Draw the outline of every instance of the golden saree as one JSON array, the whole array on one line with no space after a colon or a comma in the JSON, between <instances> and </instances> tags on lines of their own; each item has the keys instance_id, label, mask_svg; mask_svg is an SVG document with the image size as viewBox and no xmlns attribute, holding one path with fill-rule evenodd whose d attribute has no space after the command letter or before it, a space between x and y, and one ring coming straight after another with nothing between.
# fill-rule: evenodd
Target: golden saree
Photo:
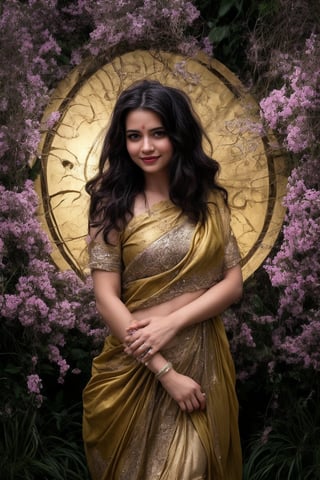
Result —
<instances>
[{"instance_id":1,"label":"golden saree","mask_svg":"<svg viewBox=\"0 0 320 480\"><path fill-rule=\"evenodd\" d=\"M206 411L183 412L146 367L124 353L121 343L112 335L107 337L102 353L93 360L92 376L83 393L84 410L83 433L88 463L92 480L240 480L242 476L240 443L238 429L238 406L235 390L235 372L223 324L221 318L217 317L184 329L162 353L167 360L172 362L177 371L191 377L200 384L206 395ZM204 225L192 225L169 200L153 205L150 211L133 218L122 233L119 245L113 246L91 242L90 249L90 267L112 271L121 270L123 282L122 289L123 300L131 312L159 304L183 293L210 287L221 279L224 271L238 263L240 259L236 243L229 226L229 214L220 196L215 193L209 201L210 216Z\"/></svg>"}]
</instances>

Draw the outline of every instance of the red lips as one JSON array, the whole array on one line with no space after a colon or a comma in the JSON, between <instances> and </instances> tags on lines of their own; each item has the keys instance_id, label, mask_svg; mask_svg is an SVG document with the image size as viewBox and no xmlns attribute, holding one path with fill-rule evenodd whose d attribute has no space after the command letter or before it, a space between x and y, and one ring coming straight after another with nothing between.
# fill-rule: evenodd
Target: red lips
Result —
<instances>
[{"instance_id":1,"label":"red lips","mask_svg":"<svg viewBox=\"0 0 320 480\"><path fill-rule=\"evenodd\" d=\"M155 157L144 157L140 159L145 163L153 163L158 160L159 156Z\"/></svg>"}]
</instances>

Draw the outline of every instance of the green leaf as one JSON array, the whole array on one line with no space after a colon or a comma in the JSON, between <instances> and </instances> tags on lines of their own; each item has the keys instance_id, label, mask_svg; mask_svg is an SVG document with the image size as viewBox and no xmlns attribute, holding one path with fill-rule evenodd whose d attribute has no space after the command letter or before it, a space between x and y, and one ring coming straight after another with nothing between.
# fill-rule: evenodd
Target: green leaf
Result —
<instances>
[{"instance_id":1,"label":"green leaf","mask_svg":"<svg viewBox=\"0 0 320 480\"><path fill-rule=\"evenodd\" d=\"M9 374L13 374L20 373L22 369L22 366L9 365L5 367L4 372Z\"/></svg>"},{"instance_id":2,"label":"green leaf","mask_svg":"<svg viewBox=\"0 0 320 480\"><path fill-rule=\"evenodd\" d=\"M228 26L220 26L222 27L217 26L219 27L215 27L210 31L209 35L209 39L215 44L216 44L220 43L223 40L229 36L230 31L230 27Z\"/></svg>"},{"instance_id":3,"label":"green leaf","mask_svg":"<svg viewBox=\"0 0 320 480\"><path fill-rule=\"evenodd\" d=\"M79 359L83 359L88 357L88 352L83 349L79 348L72 348L70 352L73 358Z\"/></svg>"},{"instance_id":4,"label":"green leaf","mask_svg":"<svg viewBox=\"0 0 320 480\"><path fill-rule=\"evenodd\" d=\"M222 1L218 13L218 18L221 18L225 16L232 8L232 7L237 6L237 1L235 0L225 0L227 1Z\"/></svg>"}]
</instances>

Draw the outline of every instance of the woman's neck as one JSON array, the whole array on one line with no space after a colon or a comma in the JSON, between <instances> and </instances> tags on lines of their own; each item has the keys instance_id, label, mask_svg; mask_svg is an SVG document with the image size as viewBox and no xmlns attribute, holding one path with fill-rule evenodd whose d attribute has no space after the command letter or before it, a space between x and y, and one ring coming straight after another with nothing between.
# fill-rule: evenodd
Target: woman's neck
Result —
<instances>
[{"instance_id":1,"label":"woman's neck","mask_svg":"<svg viewBox=\"0 0 320 480\"><path fill-rule=\"evenodd\" d=\"M160 200L169 199L169 180L167 174L157 175L145 175L145 181L144 192L150 204L154 203Z\"/></svg>"}]
</instances>

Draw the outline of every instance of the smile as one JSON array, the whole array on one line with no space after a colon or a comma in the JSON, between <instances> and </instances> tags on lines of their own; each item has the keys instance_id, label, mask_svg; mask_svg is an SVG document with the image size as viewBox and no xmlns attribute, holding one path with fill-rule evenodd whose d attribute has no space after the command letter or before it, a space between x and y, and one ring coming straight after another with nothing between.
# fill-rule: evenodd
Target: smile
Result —
<instances>
[{"instance_id":1,"label":"smile","mask_svg":"<svg viewBox=\"0 0 320 480\"><path fill-rule=\"evenodd\" d=\"M149 164L156 162L158 160L159 156L154 156L152 157L144 157L140 159L144 162L144 163Z\"/></svg>"}]
</instances>

